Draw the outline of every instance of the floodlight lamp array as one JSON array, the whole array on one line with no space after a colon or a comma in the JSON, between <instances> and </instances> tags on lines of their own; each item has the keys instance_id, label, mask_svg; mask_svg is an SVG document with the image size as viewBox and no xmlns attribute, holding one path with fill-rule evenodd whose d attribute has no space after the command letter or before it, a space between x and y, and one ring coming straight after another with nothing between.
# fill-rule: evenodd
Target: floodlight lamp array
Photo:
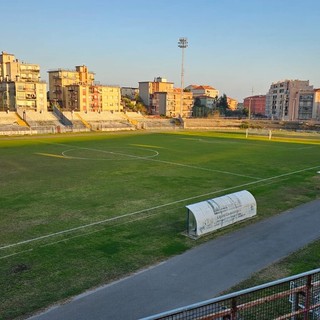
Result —
<instances>
[{"instance_id":1,"label":"floodlight lamp array","mask_svg":"<svg viewBox=\"0 0 320 320\"><path fill-rule=\"evenodd\" d=\"M179 38L178 47L181 48L187 48L188 46L188 42L187 38Z\"/></svg>"}]
</instances>

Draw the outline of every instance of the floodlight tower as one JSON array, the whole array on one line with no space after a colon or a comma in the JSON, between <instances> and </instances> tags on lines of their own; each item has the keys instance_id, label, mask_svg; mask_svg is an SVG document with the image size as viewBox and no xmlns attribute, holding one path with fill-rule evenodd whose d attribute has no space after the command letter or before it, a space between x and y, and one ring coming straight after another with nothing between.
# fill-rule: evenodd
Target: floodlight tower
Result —
<instances>
[{"instance_id":1,"label":"floodlight tower","mask_svg":"<svg viewBox=\"0 0 320 320\"><path fill-rule=\"evenodd\" d=\"M188 42L187 38L186 38L182 37L184 38L179 38L178 47L182 49L182 55L181 72L181 85L180 110L180 116L182 119L183 101L183 95L184 77L184 49L188 47Z\"/></svg>"}]
</instances>

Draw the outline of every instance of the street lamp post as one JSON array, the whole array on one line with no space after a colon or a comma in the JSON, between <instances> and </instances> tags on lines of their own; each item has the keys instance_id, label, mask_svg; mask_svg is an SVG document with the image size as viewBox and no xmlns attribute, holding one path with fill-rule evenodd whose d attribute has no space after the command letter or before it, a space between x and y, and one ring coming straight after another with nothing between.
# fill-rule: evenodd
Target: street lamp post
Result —
<instances>
[{"instance_id":1,"label":"street lamp post","mask_svg":"<svg viewBox=\"0 0 320 320\"><path fill-rule=\"evenodd\" d=\"M188 47L188 42L187 38L179 38L178 47L182 49L182 55L181 72L181 89L180 112L180 116L182 119L183 101L183 95L184 77L184 49Z\"/></svg>"}]
</instances>

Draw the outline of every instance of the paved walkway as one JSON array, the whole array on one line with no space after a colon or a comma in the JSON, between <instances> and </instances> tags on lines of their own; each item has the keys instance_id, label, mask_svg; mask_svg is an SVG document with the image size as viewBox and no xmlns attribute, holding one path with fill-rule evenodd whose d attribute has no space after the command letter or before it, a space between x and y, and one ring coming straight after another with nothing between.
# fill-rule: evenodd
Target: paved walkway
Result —
<instances>
[{"instance_id":1,"label":"paved walkway","mask_svg":"<svg viewBox=\"0 0 320 320\"><path fill-rule=\"evenodd\" d=\"M39 315L32 317L33 320L98 320L107 319L118 320L139 319L154 314L212 298L248 277L252 274L310 243L315 240L320 238L320 200L316 200L263 221L245 227L238 231L208 242L156 266L129 277L76 297L66 304L58 305Z\"/></svg>"}]
</instances>

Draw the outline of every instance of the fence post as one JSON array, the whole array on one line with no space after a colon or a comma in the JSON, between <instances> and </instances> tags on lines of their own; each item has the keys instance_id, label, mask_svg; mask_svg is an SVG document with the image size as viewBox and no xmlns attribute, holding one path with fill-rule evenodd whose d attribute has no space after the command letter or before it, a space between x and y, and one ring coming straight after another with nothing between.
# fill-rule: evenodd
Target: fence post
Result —
<instances>
[{"instance_id":1,"label":"fence post","mask_svg":"<svg viewBox=\"0 0 320 320\"><path fill-rule=\"evenodd\" d=\"M305 295L305 305L304 320L308 320L309 318L310 306L311 298L312 280L312 276L310 275L308 275L307 278L306 290Z\"/></svg>"},{"instance_id":2,"label":"fence post","mask_svg":"<svg viewBox=\"0 0 320 320\"><path fill-rule=\"evenodd\" d=\"M235 296L233 299L232 297L231 313L231 320L236 320L237 318L237 301Z\"/></svg>"}]
</instances>

